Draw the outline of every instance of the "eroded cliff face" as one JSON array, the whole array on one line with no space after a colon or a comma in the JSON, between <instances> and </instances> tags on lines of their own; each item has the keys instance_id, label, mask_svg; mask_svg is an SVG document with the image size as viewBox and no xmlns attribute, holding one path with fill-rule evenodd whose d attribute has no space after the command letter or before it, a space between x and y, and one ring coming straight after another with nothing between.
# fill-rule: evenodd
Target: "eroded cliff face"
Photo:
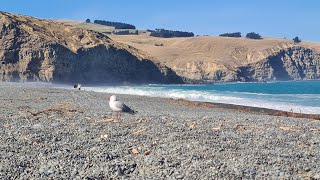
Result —
<instances>
[{"instance_id":1,"label":"eroded cliff face","mask_svg":"<svg viewBox=\"0 0 320 180\"><path fill-rule=\"evenodd\" d=\"M70 82L104 83L117 82L150 83L182 83L181 78L174 73L170 68L153 60L149 56L130 46L114 42L104 34L88 30L81 29L47 20L43 20L30 17L0 12L0 81L37 81Z\"/></svg>"},{"instance_id":2,"label":"eroded cliff face","mask_svg":"<svg viewBox=\"0 0 320 180\"><path fill-rule=\"evenodd\" d=\"M279 80L283 81L290 80L305 80L320 79L320 55L319 53L307 48L299 46L295 46L285 49L283 49L273 55L270 56L265 59L260 61L256 63L250 64L246 66L238 68L236 71L236 79L240 81L272 81Z\"/></svg>"},{"instance_id":3,"label":"eroded cliff face","mask_svg":"<svg viewBox=\"0 0 320 180\"><path fill-rule=\"evenodd\" d=\"M260 60L254 63L250 63L245 65L235 65L235 67L231 67L221 66L217 68L217 63L204 63L200 62L194 63L188 63L186 67L181 68L174 67L175 72L183 78L185 82L194 83L228 82L239 81L247 82L276 81L301 80L309 80L320 79L320 53L309 48L297 45L291 45L293 46L288 46L283 49L271 50L267 50L263 53L250 56L246 55L247 58L254 58L252 57L260 58Z\"/></svg>"},{"instance_id":4,"label":"eroded cliff face","mask_svg":"<svg viewBox=\"0 0 320 180\"><path fill-rule=\"evenodd\" d=\"M148 53L156 58L172 69L187 82L194 83L208 83L218 81L231 81L269 79L262 75L260 76L258 71L263 71L267 70L267 65L262 65L259 68L259 64L270 57L281 56L281 52L300 46L306 49L310 49L320 50L320 43L303 42L296 45L290 40L285 39L265 38L261 40L255 40L244 38L232 38L208 36L207 37L177 38L157 38L142 34L143 35L121 36L114 35L109 37L115 40L132 46ZM242 67L248 69L248 65L254 66L251 71L256 71L256 74L252 72L243 73L243 78L238 69ZM157 44L162 44L162 46L157 46ZM308 52L298 52L304 54Z\"/></svg>"}]
</instances>

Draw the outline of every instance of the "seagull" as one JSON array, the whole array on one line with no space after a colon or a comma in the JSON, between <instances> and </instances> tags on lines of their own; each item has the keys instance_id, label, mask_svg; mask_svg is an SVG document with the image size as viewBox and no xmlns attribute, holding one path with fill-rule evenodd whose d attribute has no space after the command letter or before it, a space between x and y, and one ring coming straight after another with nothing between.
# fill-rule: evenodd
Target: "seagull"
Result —
<instances>
[{"instance_id":1,"label":"seagull","mask_svg":"<svg viewBox=\"0 0 320 180\"><path fill-rule=\"evenodd\" d=\"M116 112L117 112L117 114L116 119L120 121L120 118L121 114L119 113L123 112L127 113L132 114L132 115L136 113L137 112L133 110L123 103L119 101L117 101L117 99L115 95L112 95L109 99L109 105L112 110Z\"/></svg>"},{"instance_id":2,"label":"seagull","mask_svg":"<svg viewBox=\"0 0 320 180\"><path fill-rule=\"evenodd\" d=\"M75 84L74 86L74 90L75 89L81 90L81 84Z\"/></svg>"}]
</instances>

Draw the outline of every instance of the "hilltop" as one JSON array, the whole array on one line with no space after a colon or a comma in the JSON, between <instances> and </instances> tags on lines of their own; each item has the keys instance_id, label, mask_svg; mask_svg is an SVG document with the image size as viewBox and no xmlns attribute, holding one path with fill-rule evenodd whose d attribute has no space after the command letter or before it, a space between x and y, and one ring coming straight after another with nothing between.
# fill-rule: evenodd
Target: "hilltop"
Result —
<instances>
[{"instance_id":1,"label":"hilltop","mask_svg":"<svg viewBox=\"0 0 320 180\"><path fill-rule=\"evenodd\" d=\"M91 30L102 33L108 34L112 34L112 33L116 34L119 33L124 32L123 34L127 33L128 34L139 34L148 32L145 30L125 29L116 29L116 28L112 26L108 26L95 23L89 23L80 21L68 20L60 19L56 19L52 21L62 23L68 25L69 25L83 29Z\"/></svg>"}]
</instances>

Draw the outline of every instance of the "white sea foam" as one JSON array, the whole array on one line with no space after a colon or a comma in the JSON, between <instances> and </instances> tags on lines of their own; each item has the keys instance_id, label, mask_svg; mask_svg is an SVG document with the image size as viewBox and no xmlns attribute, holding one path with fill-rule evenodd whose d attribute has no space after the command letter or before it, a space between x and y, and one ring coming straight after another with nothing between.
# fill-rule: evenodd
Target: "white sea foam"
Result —
<instances>
[{"instance_id":1,"label":"white sea foam","mask_svg":"<svg viewBox=\"0 0 320 180\"><path fill-rule=\"evenodd\" d=\"M147 96L158 97L176 98L175 99L181 98L194 101L211 102L232 104L256 107L266 108L280 110L302 113L311 114L319 114L320 110L320 107L316 107L300 105L284 102L279 102L271 100L277 98L276 96L267 100L263 99L249 98L240 97L235 93L230 93L222 94L225 92L207 91L188 90L174 89L170 89L161 87L135 86L119 86L115 87L84 87L84 89L97 92L113 93L118 94L126 94Z\"/></svg>"},{"instance_id":2,"label":"white sea foam","mask_svg":"<svg viewBox=\"0 0 320 180\"><path fill-rule=\"evenodd\" d=\"M262 93L240 92L210 90L192 90L175 88L171 85L156 85L142 86L117 86L83 87L84 90L90 91L120 94L127 94L147 96L174 98L176 99L181 98L194 101L213 102L249 106L288 111L309 114L320 114L320 107L318 106L320 99L320 94L268 94ZM68 85L34 82L36 83L0 83L1 86L12 85L18 86L45 87L68 89L73 89L73 86ZM184 86L192 86L190 85L181 85ZM180 85L175 86L180 88Z\"/></svg>"}]
</instances>

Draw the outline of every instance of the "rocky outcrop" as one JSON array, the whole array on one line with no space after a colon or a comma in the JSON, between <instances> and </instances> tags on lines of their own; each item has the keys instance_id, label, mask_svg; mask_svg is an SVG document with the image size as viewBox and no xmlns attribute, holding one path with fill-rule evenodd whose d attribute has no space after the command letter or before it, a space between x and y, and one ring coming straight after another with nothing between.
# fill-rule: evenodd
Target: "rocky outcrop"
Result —
<instances>
[{"instance_id":1,"label":"rocky outcrop","mask_svg":"<svg viewBox=\"0 0 320 180\"><path fill-rule=\"evenodd\" d=\"M185 82L196 83L228 82L238 81L249 82L279 81L298 80L311 80L320 79L320 53L309 48L297 45L288 47L284 49L279 49L276 51L266 51L264 55L260 53L260 57L266 57L256 62L234 68L230 68L222 67L218 70L210 70L210 63L188 63L189 66L185 68L173 68L177 73L177 74L182 76ZM248 59L258 55L247 56ZM214 68L216 68L215 64L213 64Z\"/></svg>"},{"instance_id":2,"label":"rocky outcrop","mask_svg":"<svg viewBox=\"0 0 320 180\"><path fill-rule=\"evenodd\" d=\"M311 49L299 46L296 46L285 49L283 49L276 53L259 62L247 65L248 66L241 67L236 70L235 79L241 81L272 81L279 80L283 81L290 80L311 80L320 78L320 53L316 52Z\"/></svg>"},{"instance_id":3,"label":"rocky outcrop","mask_svg":"<svg viewBox=\"0 0 320 180\"><path fill-rule=\"evenodd\" d=\"M138 83L182 83L181 78L174 73L170 68L154 60L150 57L136 49L130 46L114 42L106 35L96 32L82 29L48 20L43 20L25 16L0 12L0 81L40 81L63 82L109 83L127 82Z\"/></svg>"}]
</instances>

